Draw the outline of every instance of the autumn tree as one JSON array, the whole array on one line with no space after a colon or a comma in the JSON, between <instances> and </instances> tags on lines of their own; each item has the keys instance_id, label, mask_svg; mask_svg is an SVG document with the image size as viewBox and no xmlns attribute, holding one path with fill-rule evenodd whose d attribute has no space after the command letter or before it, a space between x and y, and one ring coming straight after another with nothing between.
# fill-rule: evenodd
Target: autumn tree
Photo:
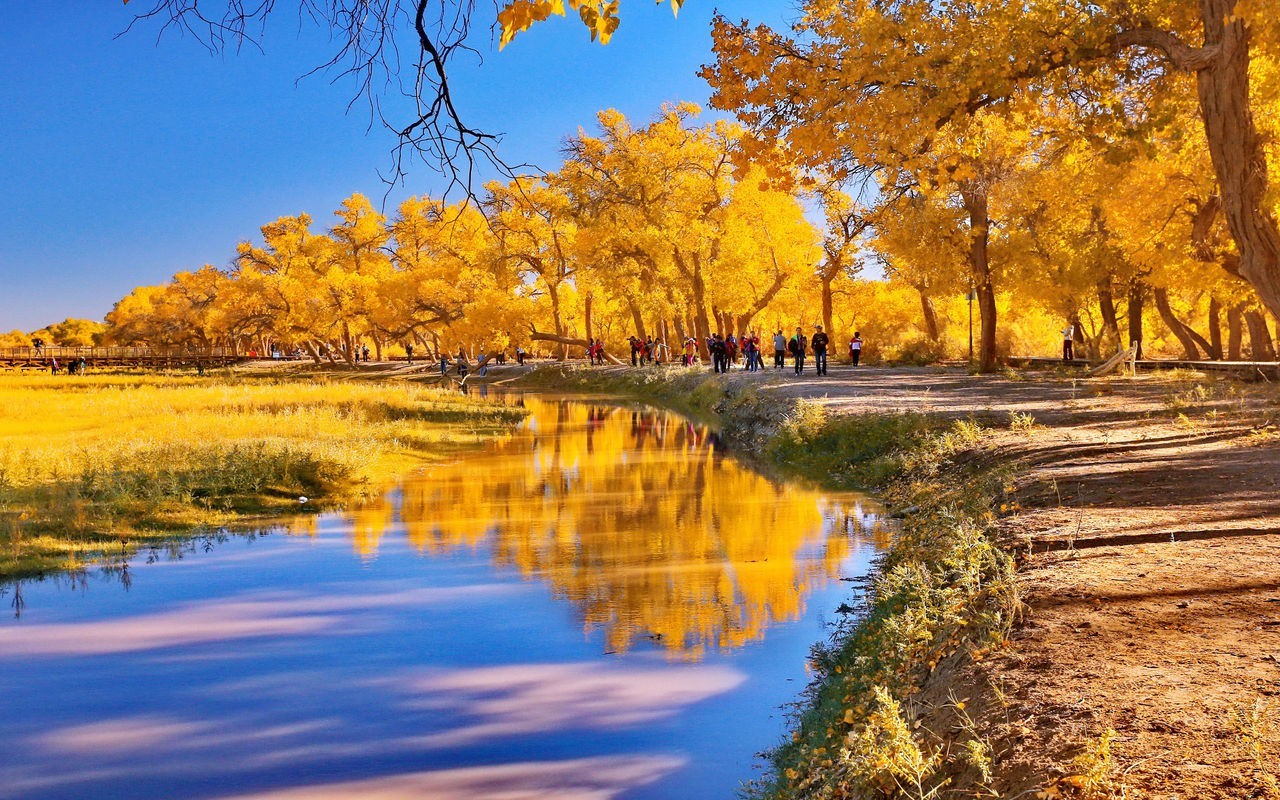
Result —
<instances>
[{"instance_id":1,"label":"autumn tree","mask_svg":"<svg viewBox=\"0 0 1280 800\"><path fill-rule=\"evenodd\" d=\"M1112 110L1106 87L1117 87L1117 92L1149 92L1156 104L1179 74L1195 78L1198 112L1221 195L1223 214L1239 253L1239 272L1273 313L1280 313L1280 233L1269 193L1269 133L1274 117L1258 113L1266 95L1254 81L1270 79L1280 36L1280 20L1261 3L1244 0L1204 0L1199 6L1168 0L1137 5L1126 2L1079 3L1042 0L971 5L938 4L924 0L857 0L846 3L806 2L802 19L790 33L718 19L714 31L718 62L705 73L715 88L714 106L737 110L763 140L786 139L798 158L808 164L848 172L871 165L889 164L913 171L950 129L976 113L999 107L1016 96L1069 98L1084 85L1089 109Z\"/></svg>"},{"instance_id":2,"label":"autumn tree","mask_svg":"<svg viewBox=\"0 0 1280 800\"><path fill-rule=\"evenodd\" d=\"M564 293L578 268L574 253L577 230L568 195L562 190L555 175L547 178L519 178L507 184L493 182L487 186L488 193L484 207L495 241L497 256L538 286L549 300L554 340L561 343L561 357L567 357Z\"/></svg>"}]
</instances>

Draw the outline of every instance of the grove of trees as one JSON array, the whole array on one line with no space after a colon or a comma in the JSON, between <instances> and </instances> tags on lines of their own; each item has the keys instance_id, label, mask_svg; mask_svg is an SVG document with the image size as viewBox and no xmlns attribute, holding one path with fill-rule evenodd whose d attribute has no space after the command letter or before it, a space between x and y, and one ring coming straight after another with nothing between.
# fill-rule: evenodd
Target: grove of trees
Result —
<instances>
[{"instance_id":1,"label":"grove of trees","mask_svg":"<svg viewBox=\"0 0 1280 800\"><path fill-rule=\"evenodd\" d=\"M997 0L980 4L909 0L808 1L786 31L718 17L712 30L716 61L704 68L715 106L738 119L701 124L692 105L671 105L644 126L603 111L596 130L569 138L560 169L541 175L508 175L459 202L414 197L386 216L359 194L346 199L328 227L301 213L264 225L262 245L240 244L229 267L180 272L164 285L137 288L110 312L105 339L111 342L301 348L312 355L349 353L356 339L383 351L410 343L430 351L534 345L562 356L598 336L615 354L629 335L681 338L825 324L838 342L861 329L870 358L964 357L969 299L976 313L976 361L988 370L1003 356L1053 352L1061 329L1073 322L1080 351L1100 357L1136 341L1150 354L1209 359L1275 358L1273 330L1280 307L1280 237L1276 142L1280 140L1280 15L1261 0ZM384 41L410 20L426 53L422 3L392 3L384 17L362 18L358 43ZM560 1L516 0L499 8L500 42L566 9ZM594 38L607 40L618 27L618 3L570 2ZM159 2L150 13L191 24L183 5ZM233 2L231 24L209 30L243 31L244 9ZM422 118L448 112L447 82L429 90L447 93Z\"/></svg>"}]
</instances>

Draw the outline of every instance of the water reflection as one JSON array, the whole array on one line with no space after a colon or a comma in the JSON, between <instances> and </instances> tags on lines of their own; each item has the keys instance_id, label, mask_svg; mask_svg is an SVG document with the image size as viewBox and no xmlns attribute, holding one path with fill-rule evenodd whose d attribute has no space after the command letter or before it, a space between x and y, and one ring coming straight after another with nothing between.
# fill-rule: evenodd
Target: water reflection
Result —
<instances>
[{"instance_id":1,"label":"water reflection","mask_svg":"<svg viewBox=\"0 0 1280 800\"><path fill-rule=\"evenodd\" d=\"M783 735L778 707L795 700L809 647L829 631L822 619L848 596L834 578L866 574L878 517L855 496L780 486L724 457L707 431L665 414L527 398L531 417L518 431L391 488L385 498L342 515L300 517L261 535L213 535L164 545L127 564L0 588L22 619L0 618L0 798L74 800L109 793L111 797L282 800L313 798L644 800L727 797L752 770L752 756Z\"/></svg>"},{"instance_id":2,"label":"water reflection","mask_svg":"<svg viewBox=\"0 0 1280 800\"><path fill-rule=\"evenodd\" d=\"M663 412L525 398L530 417L521 428L478 453L414 476L384 498L348 512L353 545L362 558L374 558L384 537L401 525L412 547L426 555L447 554L462 548L487 549L495 564L550 583L556 595L575 604L587 629L602 629L608 650L625 651L641 639L657 642L671 653L696 659L708 648L733 648L760 638L771 624L797 617L809 592L834 577L860 532L883 537L878 516L858 498L829 495L777 483L725 457L709 430Z\"/></svg>"}]
</instances>

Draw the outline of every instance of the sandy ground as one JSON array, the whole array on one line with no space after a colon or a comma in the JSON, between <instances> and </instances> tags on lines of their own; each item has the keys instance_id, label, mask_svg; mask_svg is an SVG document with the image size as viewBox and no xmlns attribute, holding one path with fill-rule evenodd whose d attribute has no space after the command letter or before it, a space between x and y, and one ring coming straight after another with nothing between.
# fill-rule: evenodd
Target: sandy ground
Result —
<instances>
[{"instance_id":1,"label":"sandy ground","mask_svg":"<svg viewBox=\"0 0 1280 800\"><path fill-rule=\"evenodd\" d=\"M975 692L996 685L1005 699L986 714L995 718L998 786L1002 796L1080 793L1056 778L1082 771L1071 760L1109 728L1116 732L1110 783L1094 796L1168 799L1274 797L1267 781L1280 773L1280 430L1280 389L1271 385L1195 379L1184 374L1085 380L1029 375L1019 379L969 376L956 371L835 367L827 378L771 378L772 391L818 401L834 412L899 409L978 417L1005 427L994 435L993 448L1017 464L1016 510L1002 525L1019 554L1026 615L1007 651L963 671ZM1036 423L1009 427L1011 413L1030 414Z\"/></svg>"}]
</instances>

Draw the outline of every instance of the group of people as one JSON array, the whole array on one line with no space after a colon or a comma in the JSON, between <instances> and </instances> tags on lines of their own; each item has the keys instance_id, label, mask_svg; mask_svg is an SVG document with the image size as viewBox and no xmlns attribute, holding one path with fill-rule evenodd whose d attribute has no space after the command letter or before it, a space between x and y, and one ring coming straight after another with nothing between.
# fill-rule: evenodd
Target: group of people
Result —
<instances>
[{"instance_id":1,"label":"group of people","mask_svg":"<svg viewBox=\"0 0 1280 800\"><path fill-rule=\"evenodd\" d=\"M54 375L58 374L60 370L64 371L66 375L84 375L87 368L87 360L83 357L69 359L65 364L60 364L58 358L52 358L50 362L50 373Z\"/></svg>"},{"instance_id":2,"label":"group of people","mask_svg":"<svg viewBox=\"0 0 1280 800\"><path fill-rule=\"evenodd\" d=\"M470 372L470 362L465 349L461 348L453 358L452 363L458 376L465 377ZM481 357L478 362L480 369L480 375L485 375L490 361L499 365L505 365L506 361L505 351L499 351L492 354ZM439 366L441 377L447 375L451 362L448 354L441 351L439 357ZM517 363L523 366L527 353L523 347L517 345L515 352ZM406 347L407 354L411 359L411 350Z\"/></svg>"},{"instance_id":3,"label":"group of people","mask_svg":"<svg viewBox=\"0 0 1280 800\"><path fill-rule=\"evenodd\" d=\"M632 335L628 340L630 348L632 366L642 366L646 364L663 363L666 359L669 349L664 340L649 336L643 339ZM599 364L603 364L604 349L601 340L596 339L593 347L597 350L599 357Z\"/></svg>"},{"instance_id":4,"label":"group of people","mask_svg":"<svg viewBox=\"0 0 1280 800\"><path fill-rule=\"evenodd\" d=\"M831 347L830 336L818 324L812 337L806 336L802 328L797 327L794 335L788 338L780 328L772 337L775 369L785 369L787 356L791 357L795 374L802 374L808 357L811 352L817 376L828 375L828 358ZM765 368L761 336L756 332L739 336L716 333L706 338L705 349L710 355L713 368L717 373L725 373L741 362L744 370L754 372ZM664 341L653 337L629 336L632 367L663 362L668 349ZM695 367L699 362L697 338L690 336L683 341L682 365ZM853 366L859 366L863 342L860 332L855 332L848 344L848 354ZM587 353L590 363L603 365L605 358L603 341L596 339L588 344Z\"/></svg>"}]
</instances>

